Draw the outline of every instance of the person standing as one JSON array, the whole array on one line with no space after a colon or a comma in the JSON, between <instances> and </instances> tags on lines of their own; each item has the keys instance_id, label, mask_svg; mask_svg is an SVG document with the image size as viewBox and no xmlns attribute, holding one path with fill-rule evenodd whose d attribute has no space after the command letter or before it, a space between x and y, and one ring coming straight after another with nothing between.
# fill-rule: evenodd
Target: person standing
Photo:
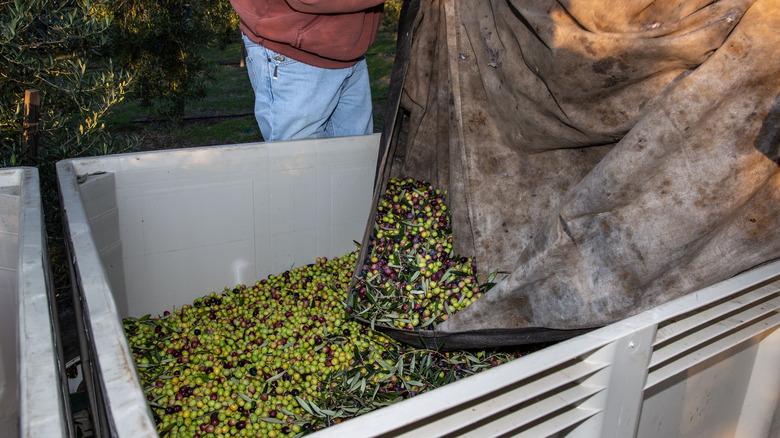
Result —
<instances>
[{"instance_id":1,"label":"person standing","mask_svg":"<svg viewBox=\"0 0 780 438\"><path fill-rule=\"evenodd\" d=\"M383 10L383 0L229 0L240 19L240 28L246 49L246 65L255 96L255 115L264 140L270 141L369 134L373 132L372 101L365 53L376 37Z\"/></svg>"}]
</instances>

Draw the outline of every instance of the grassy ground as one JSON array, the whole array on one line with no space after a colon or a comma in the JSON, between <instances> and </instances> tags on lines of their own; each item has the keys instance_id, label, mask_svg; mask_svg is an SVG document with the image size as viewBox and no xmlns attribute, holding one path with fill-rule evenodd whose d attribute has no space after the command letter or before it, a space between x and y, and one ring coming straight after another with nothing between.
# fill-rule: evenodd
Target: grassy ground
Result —
<instances>
[{"instance_id":1,"label":"grassy ground","mask_svg":"<svg viewBox=\"0 0 780 438\"><path fill-rule=\"evenodd\" d=\"M118 106L106 126L110 132L123 135L136 136L141 139L141 150L151 150L253 142L263 140L253 115L254 98L246 69L240 66L241 54L241 41L237 38L235 42L224 49L213 49L206 55L213 67L213 80L209 83L206 98L188 105L184 119L180 122L150 122L151 110L128 98ZM380 132L382 128L391 72L396 46L396 35L381 28L376 41L369 49L366 56L369 70L374 108L374 120L375 132Z\"/></svg>"}]
</instances>

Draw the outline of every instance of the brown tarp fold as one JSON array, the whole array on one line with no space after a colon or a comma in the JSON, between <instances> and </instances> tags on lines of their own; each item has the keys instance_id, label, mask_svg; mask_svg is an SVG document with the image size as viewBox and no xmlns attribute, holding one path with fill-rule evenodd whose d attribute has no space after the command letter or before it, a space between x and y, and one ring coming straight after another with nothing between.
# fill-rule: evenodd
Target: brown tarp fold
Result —
<instances>
[{"instance_id":1,"label":"brown tarp fold","mask_svg":"<svg viewBox=\"0 0 780 438\"><path fill-rule=\"evenodd\" d=\"M454 244L458 253L476 257L482 277L497 269L507 274L495 288L431 332L400 334L404 338L432 338L436 344L466 333L474 347L542 341L555 338L611 323L734 275L780 255L780 2L775 0L669 1L413 0L405 6L378 171L375 193L380 194L390 176L421 178L448 192L447 202L452 212ZM372 228L369 220L363 249Z\"/></svg>"}]
</instances>

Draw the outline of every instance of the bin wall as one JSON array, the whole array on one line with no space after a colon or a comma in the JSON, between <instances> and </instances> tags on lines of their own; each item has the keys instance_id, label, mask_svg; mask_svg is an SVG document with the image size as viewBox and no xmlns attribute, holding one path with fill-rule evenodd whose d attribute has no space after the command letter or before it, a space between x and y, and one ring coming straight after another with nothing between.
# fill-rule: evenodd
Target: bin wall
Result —
<instances>
[{"instance_id":1,"label":"bin wall","mask_svg":"<svg viewBox=\"0 0 780 438\"><path fill-rule=\"evenodd\" d=\"M219 292L226 286L248 283L302 264L313 263L316 256L338 256L354 250L370 211L379 135L342 138L337 141L318 140L267 145L261 144L120 155L91 159L73 160L67 163L76 175L89 175L78 187L93 237L110 282L120 317L154 313L191 300L212 290Z\"/></svg>"},{"instance_id":2,"label":"bin wall","mask_svg":"<svg viewBox=\"0 0 780 438\"><path fill-rule=\"evenodd\" d=\"M376 154L375 137L213 148L76 160L57 164L75 266L74 271L84 305L83 318L95 367L95 385L104 401L107 424L117 436L156 436L135 375L119 318L127 315L156 314L229 284L251 282L322 255L333 256L351 250L352 241L361 237L369 213ZM315 436L487 436L650 437L744 436L777 437L780 412L780 283L780 262L774 262L606 327L554 345L491 370L318 432ZM346 163L363 146L352 142L372 143L362 161ZM336 166L336 172L306 166L322 167ZM333 219L346 211L348 219ZM324 157L332 152L341 158Z\"/></svg>"},{"instance_id":3,"label":"bin wall","mask_svg":"<svg viewBox=\"0 0 780 438\"><path fill-rule=\"evenodd\" d=\"M49 275L45 225L43 221L38 172L36 168L0 168L0 292L2 303L0 307L0 437L63 437L72 435L72 427L68 419L68 403L61 352L57 348L54 303Z\"/></svg>"}]
</instances>

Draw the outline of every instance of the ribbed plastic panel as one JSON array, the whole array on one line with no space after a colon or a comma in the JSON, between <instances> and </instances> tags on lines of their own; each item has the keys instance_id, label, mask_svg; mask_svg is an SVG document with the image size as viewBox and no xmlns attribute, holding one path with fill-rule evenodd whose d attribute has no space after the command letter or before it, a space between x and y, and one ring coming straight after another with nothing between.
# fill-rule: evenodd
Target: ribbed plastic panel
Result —
<instances>
[{"instance_id":1,"label":"ribbed plastic panel","mask_svg":"<svg viewBox=\"0 0 780 438\"><path fill-rule=\"evenodd\" d=\"M780 325L780 280L763 286L748 289L717 302L680 317L665 321L659 326L645 389L648 389L663 381L713 357L719 353Z\"/></svg>"},{"instance_id":2,"label":"ribbed plastic panel","mask_svg":"<svg viewBox=\"0 0 780 438\"><path fill-rule=\"evenodd\" d=\"M397 436L413 437L428 436L468 436L479 437L490 436L503 431L522 431L529 436L546 436L553 432L583 421L592 415L593 411L577 408L582 402L601 391L603 387L580 385L583 381L606 366L578 360L571 360L532 377L512 382L485 374L482 382L482 391L472 390L461 390L452 396L461 403L425 419L419 424L413 424L411 430L400 429Z\"/></svg>"}]
</instances>

